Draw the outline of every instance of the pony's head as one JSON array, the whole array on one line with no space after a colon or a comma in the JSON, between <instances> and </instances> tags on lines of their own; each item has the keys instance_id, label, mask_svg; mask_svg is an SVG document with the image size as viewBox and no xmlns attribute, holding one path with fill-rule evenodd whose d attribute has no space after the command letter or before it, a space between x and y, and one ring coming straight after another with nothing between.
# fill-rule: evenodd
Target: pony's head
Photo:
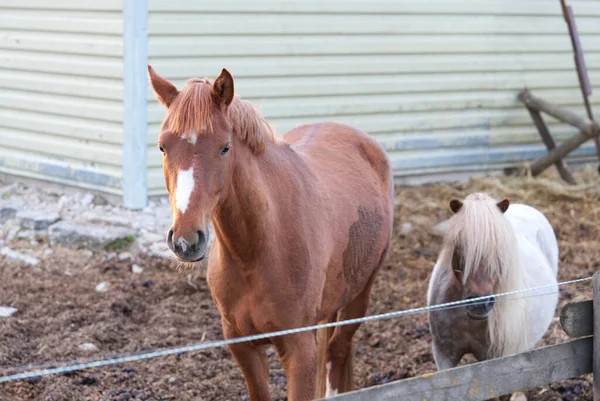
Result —
<instances>
[{"instance_id":1,"label":"pony's head","mask_svg":"<svg viewBox=\"0 0 600 401\"><path fill-rule=\"evenodd\" d=\"M511 204L508 199L497 201L484 193L472 193L462 201L455 199L450 200L450 208L453 213L444 240L444 251L445 265L451 268L455 282L455 288L459 288L461 299L471 299L524 288L524 278L519 262L518 249L513 228L504 214ZM519 305L508 305L512 302L498 302L492 297L466 306L466 314L470 320L487 320L494 354L502 353L513 344L521 345L522 333L526 331L523 327L524 312Z\"/></svg>"},{"instance_id":2,"label":"pony's head","mask_svg":"<svg viewBox=\"0 0 600 401\"><path fill-rule=\"evenodd\" d=\"M234 96L234 79L225 68L214 82L208 79L190 79L185 87L180 91L170 82L156 73L152 67L148 66L149 78L158 101L168 109L160 130L158 145L163 155L163 170L174 222L167 235L167 245L178 259L184 262L200 261L206 257L209 224L217 205L229 188L232 172L232 161L237 143L242 143L255 153L263 152L270 135L270 128L251 104Z\"/></svg>"},{"instance_id":3,"label":"pony's head","mask_svg":"<svg viewBox=\"0 0 600 401\"><path fill-rule=\"evenodd\" d=\"M505 249L509 246L510 230L509 222L502 216L510 204L508 199L497 202L485 194L479 193L469 194L463 201L454 198L450 202L450 208L454 215L449 222L448 232L445 239L448 252L451 257L450 263L455 277L461 289L463 299L469 299L492 295L496 291L501 275L508 270L502 267L507 258L503 253L512 251ZM466 307L468 317L475 320L485 320L493 309L496 300L492 297L483 302L477 302Z\"/></svg>"}]
</instances>

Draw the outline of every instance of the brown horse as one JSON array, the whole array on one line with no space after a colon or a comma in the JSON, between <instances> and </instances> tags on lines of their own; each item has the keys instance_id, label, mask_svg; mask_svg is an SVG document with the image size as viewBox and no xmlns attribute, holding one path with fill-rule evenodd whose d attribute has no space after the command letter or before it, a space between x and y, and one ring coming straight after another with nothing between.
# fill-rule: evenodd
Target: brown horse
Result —
<instances>
[{"instance_id":1,"label":"brown horse","mask_svg":"<svg viewBox=\"0 0 600 401\"><path fill-rule=\"evenodd\" d=\"M303 125L276 139L270 126L252 104L234 95L234 80L225 68L216 80L191 79L181 91L149 67L150 80L158 99L167 109L159 137L159 146L164 155L164 175L173 213L173 225L167 236L168 245L179 261L196 262L206 258L209 222L214 228L215 240L208 256L207 280L214 300L222 316L222 328L226 339L365 316L373 280L387 253L393 222L393 179L390 162L381 146L365 133L350 127L334 123ZM360 325L354 324L318 332L305 332L271 339L283 363L288 380L288 400L295 401L333 395L352 388L352 337ZM229 348L243 373L251 400L270 400L268 381L268 364L264 347L269 341L233 344Z\"/></svg>"}]
</instances>

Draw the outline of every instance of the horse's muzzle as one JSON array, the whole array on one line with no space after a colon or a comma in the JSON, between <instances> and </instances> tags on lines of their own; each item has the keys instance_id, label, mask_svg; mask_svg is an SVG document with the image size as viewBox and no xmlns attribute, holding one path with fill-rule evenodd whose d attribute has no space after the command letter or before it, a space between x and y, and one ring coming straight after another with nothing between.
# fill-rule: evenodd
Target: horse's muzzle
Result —
<instances>
[{"instance_id":1,"label":"horse's muzzle","mask_svg":"<svg viewBox=\"0 0 600 401\"><path fill-rule=\"evenodd\" d=\"M185 262L198 262L204 259L206 254L206 248L207 244L206 235L201 231L197 231L195 235L195 241L191 242L183 236L174 241L174 233L172 229L168 232L167 242L168 246L178 259Z\"/></svg>"},{"instance_id":2,"label":"horse's muzzle","mask_svg":"<svg viewBox=\"0 0 600 401\"><path fill-rule=\"evenodd\" d=\"M471 304L468 303L466 307L467 314L470 319L477 320L483 320L487 319L489 314L493 308L495 303L495 297L491 297L483 300L476 301ZM472 299L477 297L472 296L466 299Z\"/></svg>"}]
</instances>

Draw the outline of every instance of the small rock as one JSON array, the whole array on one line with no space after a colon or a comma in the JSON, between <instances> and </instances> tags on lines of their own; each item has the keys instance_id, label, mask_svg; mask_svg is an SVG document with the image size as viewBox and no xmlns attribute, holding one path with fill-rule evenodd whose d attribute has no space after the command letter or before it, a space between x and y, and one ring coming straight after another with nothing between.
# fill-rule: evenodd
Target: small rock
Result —
<instances>
[{"instance_id":1,"label":"small rock","mask_svg":"<svg viewBox=\"0 0 600 401\"><path fill-rule=\"evenodd\" d=\"M122 369L122 373L133 373L137 371L133 368L126 367Z\"/></svg>"},{"instance_id":2,"label":"small rock","mask_svg":"<svg viewBox=\"0 0 600 401\"><path fill-rule=\"evenodd\" d=\"M442 237L444 236L448 228L449 222L449 220L445 220L436 225L431 229L431 233L434 235Z\"/></svg>"},{"instance_id":3,"label":"small rock","mask_svg":"<svg viewBox=\"0 0 600 401\"><path fill-rule=\"evenodd\" d=\"M82 251L82 253L85 257L89 258L93 256L93 252L91 250L87 249L86 249Z\"/></svg>"},{"instance_id":4,"label":"small rock","mask_svg":"<svg viewBox=\"0 0 600 401\"><path fill-rule=\"evenodd\" d=\"M84 343L80 345L79 346L78 348L83 351L89 352L93 351L97 351L99 349L92 343Z\"/></svg>"},{"instance_id":5,"label":"small rock","mask_svg":"<svg viewBox=\"0 0 600 401\"><path fill-rule=\"evenodd\" d=\"M128 218L107 214L85 213L81 218L93 224L107 225L114 226L129 227L130 221Z\"/></svg>"},{"instance_id":6,"label":"small rock","mask_svg":"<svg viewBox=\"0 0 600 401\"><path fill-rule=\"evenodd\" d=\"M116 252L111 252L107 254L106 259L107 261L111 261L117 257L117 256Z\"/></svg>"},{"instance_id":7,"label":"small rock","mask_svg":"<svg viewBox=\"0 0 600 401\"><path fill-rule=\"evenodd\" d=\"M171 377L168 379L168 383L172 383L171 384L175 382L177 379L175 377Z\"/></svg>"},{"instance_id":8,"label":"small rock","mask_svg":"<svg viewBox=\"0 0 600 401\"><path fill-rule=\"evenodd\" d=\"M104 292L108 291L110 287L110 283L106 281L105 281L96 285L95 290L98 292Z\"/></svg>"},{"instance_id":9,"label":"small rock","mask_svg":"<svg viewBox=\"0 0 600 401\"><path fill-rule=\"evenodd\" d=\"M527 401L527 398L525 394L521 392L516 392L515 394L514 392L510 398L510 401Z\"/></svg>"},{"instance_id":10,"label":"small rock","mask_svg":"<svg viewBox=\"0 0 600 401\"><path fill-rule=\"evenodd\" d=\"M9 317L17 311L17 309L12 307L0 306L0 317Z\"/></svg>"},{"instance_id":11,"label":"small rock","mask_svg":"<svg viewBox=\"0 0 600 401\"><path fill-rule=\"evenodd\" d=\"M16 236L17 239L30 239L34 238L35 234L36 233L32 230L22 230L18 232Z\"/></svg>"},{"instance_id":12,"label":"small rock","mask_svg":"<svg viewBox=\"0 0 600 401\"><path fill-rule=\"evenodd\" d=\"M5 256L14 261L21 262L33 266L39 264L39 259L32 256L20 253L11 249L7 247L3 247L0 251L0 255L1 254Z\"/></svg>"},{"instance_id":13,"label":"small rock","mask_svg":"<svg viewBox=\"0 0 600 401\"><path fill-rule=\"evenodd\" d=\"M108 205L109 202L108 202L106 198L101 195L97 194L96 193L93 197L92 203L97 206L103 206Z\"/></svg>"},{"instance_id":14,"label":"small rock","mask_svg":"<svg viewBox=\"0 0 600 401\"><path fill-rule=\"evenodd\" d=\"M409 222L404 222L406 223L402 223L400 231L401 236L402 235L406 235L408 234L412 231L413 227L411 223Z\"/></svg>"},{"instance_id":15,"label":"small rock","mask_svg":"<svg viewBox=\"0 0 600 401\"><path fill-rule=\"evenodd\" d=\"M92 385L96 383L96 379L94 377L90 376L84 376L79 383L82 385Z\"/></svg>"},{"instance_id":16,"label":"small rock","mask_svg":"<svg viewBox=\"0 0 600 401\"><path fill-rule=\"evenodd\" d=\"M29 229L38 230L42 230L46 229L60 219L60 214L55 211L33 210L25 210L17 212L16 218L20 220L22 226Z\"/></svg>"},{"instance_id":17,"label":"small rock","mask_svg":"<svg viewBox=\"0 0 600 401\"><path fill-rule=\"evenodd\" d=\"M373 347L376 347L380 345L380 341L381 341L379 336L377 335L373 335L369 340L369 345Z\"/></svg>"},{"instance_id":18,"label":"small rock","mask_svg":"<svg viewBox=\"0 0 600 401\"><path fill-rule=\"evenodd\" d=\"M48 256L49 255L53 254L53 250L51 249L48 249L44 250L44 255Z\"/></svg>"},{"instance_id":19,"label":"small rock","mask_svg":"<svg viewBox=\"0 0 600 401\"><path fill-rule=\"evenodd\" d=\"M19 183L14 183L0 188L0 198L4 199L8 198L14 194L19 189L20 185Z\"/></svg>"},{"instance_id":20,"label":"small rock","mask_svg":"<svg viewBox=\"0 0 600 401\"><path fill-rule=\"evenodd\" d=\"M434 253L432 250L425 248L419 248L414 251L414 252L417 256L434 257Z\"/></svg>"},{"instance_id":21,"label":"small rock","mask_svg":"<svg viewBox=\"0 0 600 401\"><path fill-rule=\"evenodd\" d=\"M34 376L27 379L28 382L33 384L37 383L41 381L41 376Z\"/></svg>"},{"instance_id":22,"label":"small rock","mask_svg":"<svg viewBox=\"0 0 600 401\"><path fill-rule=\"evenodd\" d=\"M15 218L18 211L17 206L12 206L6 205L0 207L0 223L4 223L9 220Z\"/></svg>"},{"instance_id":23,"label":"small rock","mask_svg":"<svg viewBox=\"0 0 600 401\"><path fill-rule=\"evenodd\" d=\"M49 231L51 243L60 244L69 248L86 248L94 251L109 248L120 248L128 246L134 239L135 232L129 228L97 225L97 224L78 223L66 221L62 221L49 226Z\"/></svg>"},{"instance_id":24,"label":"small rock","mask_svg":"<svg viewBox=\"0 0 600 401\"><path fill-rule=\"evenodd\" d=\"M131 253L127 252L120 252L118 256L118 260L121 262L129 261L133 259L133 257Z\"/></svg>"},{"instance_id":25,"label":"small rock","mask_svg":"<svg viewBox=\"0 0 600 401\"><path fill-rule=\"evenodd\" d=\"M154 282L152 280L148 280L146 281L141 283L142 286L146 288L148 288L153 285L154 285Z\"/></svg>"},{"instance_id":26,"label":"small rock","mask_svg":"<svg viewBox=\"0 0 600 401\"><path fill-rule=\"evenodd\" d=\"M143 272L143 268L140 266L136 264L133 264L132 267L132 273L137 274L141 274Z\"/></svg>"},{"instance_id":27,"label":"small rock","mask_svg":"<svg viewBox=\"0 0 600 401\"><path fill-rule=\"evenodd\" d=\"M94 195L90 193L86 193L88 194L85 194L80 203L84 206L87 206L93 203L94 197Z\"/></svg>"},{"instance_id":28,"label":"small rock","mask_svg":"<svg viewBox=\"0 0 600 401\"><path fill-rule=\"evenodd\" d=\"M13 226L8 229L8 230L5 237L6 241L11 241L15 238L17 234L20 230L20 227L18 226Z\"/></svg>"}]
</instances>

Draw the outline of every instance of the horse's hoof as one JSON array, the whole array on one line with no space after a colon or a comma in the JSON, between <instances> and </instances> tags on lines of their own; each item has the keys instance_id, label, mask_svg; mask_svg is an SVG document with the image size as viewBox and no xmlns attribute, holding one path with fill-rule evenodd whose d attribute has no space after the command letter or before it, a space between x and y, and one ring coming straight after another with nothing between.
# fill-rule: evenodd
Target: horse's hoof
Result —
<instances>
[{"instance_id":1,"label":"horse's hoof","mask_svg":"<svg viewBox=\"0 0 600 401\"><path fill-rule=\"evenodd\" d=\"M517 393L513 393L510 399L510 401L527 401L527 398L524 393L520 392L515 392Z\"/></svg>"}]
</instances>

